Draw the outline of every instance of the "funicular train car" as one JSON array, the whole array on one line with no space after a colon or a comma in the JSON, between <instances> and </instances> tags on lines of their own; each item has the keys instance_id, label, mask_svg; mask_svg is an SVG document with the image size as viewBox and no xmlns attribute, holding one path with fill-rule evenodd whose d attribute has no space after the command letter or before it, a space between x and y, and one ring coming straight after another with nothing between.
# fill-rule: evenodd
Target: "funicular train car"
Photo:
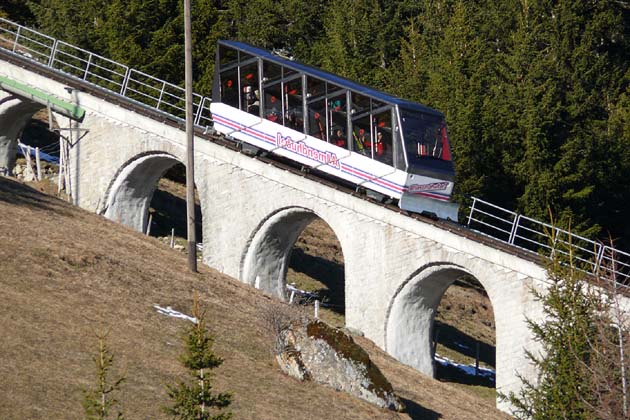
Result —
<instances>
[{"instance_id":1,"label":"funicular train car","mask_svg":"<svg viewBox=\"0 0 630 420\"><path fill-rule=\"evenodd\" d=\"M236 41L218 41L211 111L215 130L227 136L354 184L358 188L396 200L400 208L414 212L431 214L444 219L457 220L458 205L450 201L455 176L444 117L441 113L423 105L395 97L329 73Z\"/></svg>"}]
</instances>

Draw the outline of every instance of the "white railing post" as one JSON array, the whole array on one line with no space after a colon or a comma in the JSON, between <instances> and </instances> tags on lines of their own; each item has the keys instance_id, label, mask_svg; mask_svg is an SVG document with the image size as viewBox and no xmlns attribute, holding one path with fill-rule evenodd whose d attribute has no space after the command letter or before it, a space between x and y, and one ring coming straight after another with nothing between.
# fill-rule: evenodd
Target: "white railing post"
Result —
<instances>
[{"instance_id":1,"label":"white railing post","mask_svg":"<svg viewBox=\"0 0 630 420\"><path fill-rule=\"evenodd\" d=\"M126 96L126 92L131 73L131 70L128 66L127 68L122 85L120 94L123 96Z\"/></svg>"},{"instance_id":2,"label":"white railing post","mask_svg":"<svg viewBox=\"0 0 630 420\"><path fill-rule=\"evenodd\" d=\"M53 43L53 47L52 47L48 62L48 67L54 68L54 61L57 50L58 40L55 39Z\"/></svg>"},{"instance_id":3,"label":"white railing post","mask_svg":"<svg viewBox=\"0 0 630 420\"><path fill-rule=\"evenodd\" d=\"M513 222L509 238L508 243L512 245L514 244L514 240L516 236L516 233L518 229L520 221L521 215L519 215L521 214L517 215Z\"/></svg>"},{"instance_id":4,"label":"white railing post","mask_svg":"<svg viewBox=\"0 0 630 420\"><path fill-rule=\"evenodd\" d=\"M39 147L35 147L35 152L37 175L37 181L41 181L42 179L41 166L40 151Z\"/></svg>"},{"instance_id":5,"label":"white railing post","mask_svg":"<svg viewBox=\"0 0 630 420\"><path fill-rule=\"evenodd\" d=\"M93 55L91 52L89 56L88 55L88 60L86 64L86 68L84 73L83 80L87 80L87 77L89 73L89 68L91 64Z\"/></svg>"},{"instance_id":6,"label":"white railing post","mask_svg":"<svg viewBox=\"0 0 630 420\"><path fill-rule=\"evenodd\" d=\"M162 89L161 89L157 104L155 108L158 109L159 109L165 89L166 85L166 82L163 82Z\"/></svg>"},{"instance_id":7,"label":"white railing post","mask_svg":"<svg viewBox=\"0 0 630 420\"><path fill-rule=\"evenodd\" d=\"M14 43L13 50L11 51L15 52L18 44L18 41L19 39L22 26L20 25L19 24L16 33L16 35Z\"/></svg>"},{"instance_id":8,"label":"white railing post","mask_svg":"<svg viewBox=\"0 0 630 420\"><path fill-rule=\"evenodd\" d=\"M597 253L593 274L597 274L601 266L604 255L604 254L606 247L601 244L596 245L600 248L599 249Z\"/></svg>"},{"instance_id":9,"label":"white railing post","mask_svg":"<svg viewBox=\"0 0 630 420\"><path fill-rule=\"evenodd\" d=\"M472 221L472 216L474 212L477 199L476 197L471 197L473 198L473 202L469 213L467 226L470 227L471 219Z\"/></svg>"},{"instance_id":10,"label":"white railing post","mask_svg":"<svg viewBox=\"0 0 630 420\"><path fill-rule=\"evenodd\" d=\"M194 123L197 126L201 117L202 112L204 103L205 102L205 98L200 98L199 103L199 104L196 115L195 114Z\"/></svg>"}]
</instances>

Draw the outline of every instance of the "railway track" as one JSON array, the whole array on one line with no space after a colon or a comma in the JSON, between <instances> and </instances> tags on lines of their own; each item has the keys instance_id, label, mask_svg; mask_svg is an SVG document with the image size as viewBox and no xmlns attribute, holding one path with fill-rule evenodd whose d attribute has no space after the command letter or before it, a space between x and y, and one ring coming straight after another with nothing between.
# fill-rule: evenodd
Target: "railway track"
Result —
<instances>
[{"instance_id":1,"label":"railway track","mask_svg":"<svg viewBox=\"0 0 630 420\"><path fill-rule=\"evenodd\" d=\"M455 222L437 219L426 216L405 211L393 204L381 202L342 184L322 176L315 171L309 171L268 154L263 154L250 157L291 173L296 176L303 177L326 186L380 206L415 220L432 225L457 235L536 263L541 263L541 257L535 253L506 243L476 231L470 229L465 226ZM30 71L64 84L71 88L84 92L159 122L185 131L185 121L169 114L152 108L108 90L45 66L27 57L0 48L0 59ZM234 142L214 133L214 130L195 127L195 136L222 146L232 150L236 153L243 153L238 143Z\"/></svg>"}]
</instances>

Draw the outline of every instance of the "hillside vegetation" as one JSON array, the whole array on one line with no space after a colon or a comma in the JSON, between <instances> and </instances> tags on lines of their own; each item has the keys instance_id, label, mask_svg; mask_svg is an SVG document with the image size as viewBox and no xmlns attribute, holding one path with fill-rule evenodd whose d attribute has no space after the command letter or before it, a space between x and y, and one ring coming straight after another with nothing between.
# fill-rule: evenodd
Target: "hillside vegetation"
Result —
<instances>
[{"instance_id":1,"label":"hillside vegetation","mask_svg":"<svg viewBox=\"0 0 630 420\"><path fill-rule=\"evenodd\" d=\"M381 410L354 398L313 383L301 383L282 374L276 365L270 350L272 342L261 319L262 312L282 303L202 265L197 275L187 273L185 256L159 242L6 178L0 178L0 288L2 295L0 326L3 336L0 352L0 419L68 419L81 417L82 389L93 385L95 374L92 358L97 352L97 329L110 329L109 344L116 357L113 376L126 375L121 398L127 419L166 419L160 408L167 403L165 386L185 377L185 373L177 360L182 348L181 337L187 321L158 314L153 305L168 306L189 314L194 290L199 291L202 303L208 307L208 322L216 337L215 351L226 360L216 372L215 390L234 392L233 411L237 419L420 419L500 419L508 417L494 409L493 403L481 400L447 384L436 381L394 361L364 338L357 338L392 384L409 409L405 414Z\"/></svg>"}]
</instances>

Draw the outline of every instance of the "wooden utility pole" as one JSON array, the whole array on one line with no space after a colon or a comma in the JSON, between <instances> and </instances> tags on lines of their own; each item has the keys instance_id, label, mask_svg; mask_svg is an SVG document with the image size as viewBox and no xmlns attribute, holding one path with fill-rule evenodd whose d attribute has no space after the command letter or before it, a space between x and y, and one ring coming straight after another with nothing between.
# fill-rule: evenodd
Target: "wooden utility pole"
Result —
<instances>
[{"instance_id":1,"label":"wooden utility pole","mask_svg":"<svg viewBox=\"0 0 630 420\"><path fill-rule=\"evenodd\" d=\"M192 46L191 23L191 0L184 0L185 51L185 89L186 111L186 126L187 148L186 175L187 226L188 246L188 267L191 272L197 272L195 221L194 180L194 157L193 104L192 79Z\"/></svg>"}]
</instances>

